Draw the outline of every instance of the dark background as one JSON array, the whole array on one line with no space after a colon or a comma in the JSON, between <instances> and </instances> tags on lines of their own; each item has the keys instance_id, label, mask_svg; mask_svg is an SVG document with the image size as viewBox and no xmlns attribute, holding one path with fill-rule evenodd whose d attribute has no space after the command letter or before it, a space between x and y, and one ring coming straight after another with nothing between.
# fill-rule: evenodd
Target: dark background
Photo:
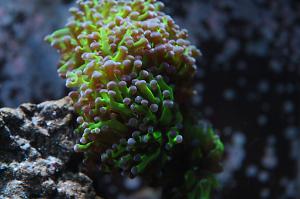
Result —
<instances>
[{"instance_id":1,"label":"dark background","mask_svg":"<svg viewBox=\"0 0 300 199\"><path fill-rule=\"evenodd\" d=\"M199 60L199 69L195 88L199 93L193 100L193 106L201 112L205 118L211 121L220 133L225 143L226 151L226 159L224 163L224 172L219 175L221 186L216 194L215 198L236 199L248 198L295 199L300 198L300 175L299 171L300 161L299 103L300 99L299 81L300 71L300 1L280 0L165 0L166 12L172 15L181 26L189 30L191 39L201 50L203 55ZM15 107L24 102L32 102L37 103L47 100L58 99L66 95L67 91L64 87L64 81L60 79L56 73L56 65L58 61L58 54L43 41L43 37L64 25L69 14L67 10L73 4L73 0L0 0L0 107L6 106Z\"/></svg>"}]
</instances>

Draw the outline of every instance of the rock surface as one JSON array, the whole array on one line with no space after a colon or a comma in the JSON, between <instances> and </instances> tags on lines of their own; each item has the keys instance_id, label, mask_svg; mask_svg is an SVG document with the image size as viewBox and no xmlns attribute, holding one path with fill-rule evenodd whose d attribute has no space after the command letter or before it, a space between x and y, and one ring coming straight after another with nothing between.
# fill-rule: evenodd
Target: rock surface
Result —
<instances>
[{"instance_id":1,"label":"rock surface","mask_svg":"<svg viewBox=\"0 0 300 199\"><path fill-rule=\"evenodd\" d=\"M49 101L36 105L27 103L20 105L17 109L5 108L0 109L0 198L83 198L97 198L96 194L92 184L92 180L84 174L78 171L78 165L82 158L81 156L73 153L73 146L75 142L75 137L73 133L73 110L67 97L57 101Z\"/></svg>"}]
</instances>

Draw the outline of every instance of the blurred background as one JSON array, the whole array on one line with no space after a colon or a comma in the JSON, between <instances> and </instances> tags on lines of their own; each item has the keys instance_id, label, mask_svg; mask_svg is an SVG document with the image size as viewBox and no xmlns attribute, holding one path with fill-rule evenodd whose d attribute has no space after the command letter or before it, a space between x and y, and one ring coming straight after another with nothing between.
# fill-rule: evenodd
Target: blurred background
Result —
<instances>
[{"instance_id":1,"label":"blurred background","mask_svg":"<svg viewBox=\"0 0 300 199\"><path fill-rule=\"evenodd\" d=\"M212 122L215 127L220 133L225 144L226 154L224 165L224 172L219 175L221 186L213 198L228 199L254 199L258 198L283 199L300 199L300 193L300 102L300 1L296 0L190 0L164 0L166 7L165 11L174 17L176 21L180 26L189 30L190 38L201 50L203 54L198 63L199 67L195 88L199 94L193 100L193 106L201 112L205 118ZM66 95L67 91L62 80L57 76L56 69L58 55L50 46L43 41L44 36L63 26L69 16L68 9L75 2L71 0L0 0L0 107L17 107L20 103L27 102L38 103L47 100L59 99ZM142 188L142 182L138 179L132 180L124 179L116 181L105 175L102 181L98 183L103 194L109 198L126 198L126 194ZM149 195L156 193L148 189Z\"/></svg>"}]
</instances>

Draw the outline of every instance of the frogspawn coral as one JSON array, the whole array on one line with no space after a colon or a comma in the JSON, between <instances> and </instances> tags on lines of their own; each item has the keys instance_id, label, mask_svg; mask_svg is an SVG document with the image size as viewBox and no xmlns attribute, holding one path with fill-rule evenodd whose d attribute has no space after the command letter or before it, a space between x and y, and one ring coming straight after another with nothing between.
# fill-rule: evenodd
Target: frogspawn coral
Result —
<instances>
[{"instance_id":1,"label":"frogspawn coral","mask_svg":"<svg viewBox=\"0 0 300 199\"><path fill-rule=\"evenodd\" d=\"M177 145L183 143L186 132L185 121L190 119L184 116L185 108L189 103L190 95L194 92L189 88L196 70L195 59L201 52L187 40L188 35L186 30L176 25L172 18L160 11L163 7L162 3L155 0L116 0L77 0L78 7L69 9L72 15L65 28L61 29L46 37L47 41L58 50L61 55L58 72L61 77L66 78L66 87L75 88L69 95L73 100L75 109L79 115L77 121L79 125L77 131L81 136L80 142L74 147L75 151L84 152L89 156L97 157L103 171L119 171L123 174L133 177L137 175L152 174L145 170L153 167L155 173L160 173L158 168L163 168L173 157L173 152ZM218 149L221 153L223 149Z\"/></svg>"}]
</instances>

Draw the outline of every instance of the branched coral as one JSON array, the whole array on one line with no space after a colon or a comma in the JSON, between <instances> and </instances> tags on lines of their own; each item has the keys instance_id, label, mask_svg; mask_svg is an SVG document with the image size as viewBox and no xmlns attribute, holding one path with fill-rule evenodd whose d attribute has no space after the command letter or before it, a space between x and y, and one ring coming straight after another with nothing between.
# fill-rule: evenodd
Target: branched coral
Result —
<instances>
[{"instance_id":1,"label":"branched coral","mask_svg":"<svg viewBox=\"0 0 300 199\"><path fill-rule=\"evenodd\" d=\"M195 58L201 52L187 40L187 31L178 27L171 17L160 11L164 4L155 0L117 0L77 0L78 7L69 9L72 15L66 27L45 38L48 42L60 52L61 58L58 72L60 76L66 78L66 87L78 89L68 95L73 99L75 109L79 115L77 119L79 126L76 131L81 135L80 143L74 147L76 151L86 152L89 156L97 156L103 171L119 171L132 177L145 174L152 175L146 169L153 167L156 174L174 157L174 148L183 141L183 136L188 133L186 144L195 138L189 139L198 131L191 127L187 128L184 115L185 106L189 103L189 96L192 92L189 87L196 69ZM197 163L199 157L203 161L199 146L193 153L193 161ZM188 179L190 174L186 170L186 175ZM223 149L219 149L218 153L222 153ZM207 143L214 139L208 138Z\"/></svg>"}]
</instances>

